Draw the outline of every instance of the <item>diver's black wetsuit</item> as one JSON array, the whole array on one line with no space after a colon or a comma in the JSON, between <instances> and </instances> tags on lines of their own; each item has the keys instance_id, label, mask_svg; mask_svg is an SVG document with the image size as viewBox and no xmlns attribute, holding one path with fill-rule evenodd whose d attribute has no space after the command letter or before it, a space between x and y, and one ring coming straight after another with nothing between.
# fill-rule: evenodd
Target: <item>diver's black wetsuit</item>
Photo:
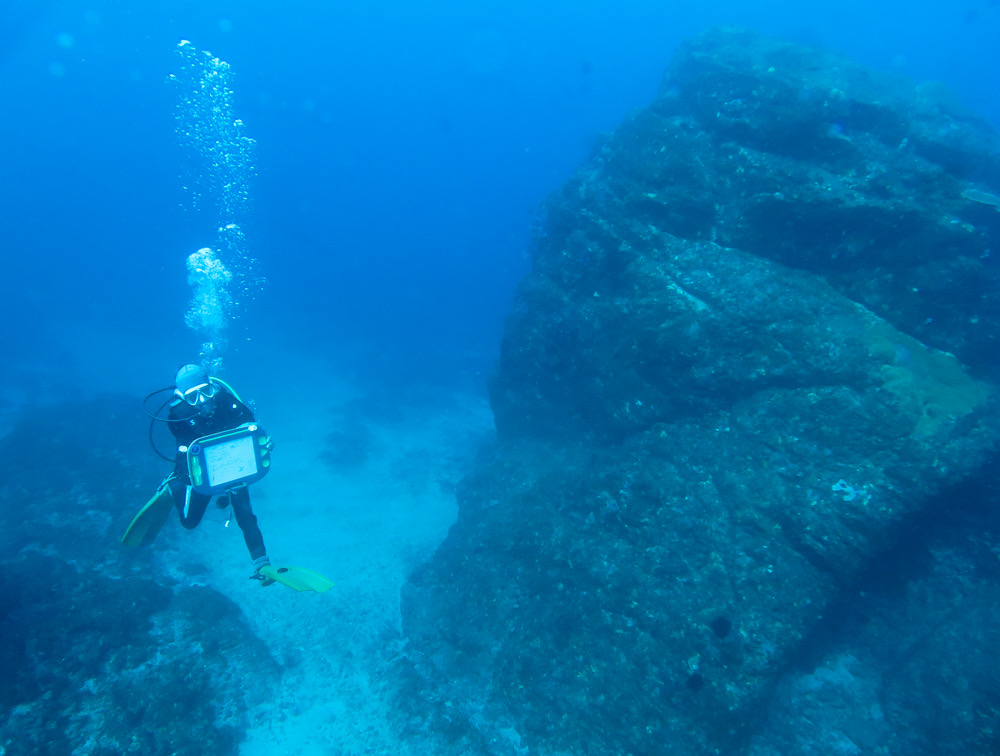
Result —
<instances>
[{"instance_id":1,"label":"diver's black wetsuit","mask_svg":"<svg viewBox=\"0 0 1000 756\"><path fill-rule=\"evenodd\" d=\"M204 406L194 407L179 399L171 403L167 424L176 439L178 448L190 446L195 440L204 436L232 429L255 419L251 410L223 386L217 386L217 392L211 401L213 409L210 415ZM185 528L192 529L200 523L212 497L191 491L188 499L189 479L186 454L178 450L175 463L175 478L170 482L171 493L182 524ZM241 529L252 561L266 555L262 536L251 508L247 485L231 490L228 495L238 524Z\"/></svg>"}]
</instances>

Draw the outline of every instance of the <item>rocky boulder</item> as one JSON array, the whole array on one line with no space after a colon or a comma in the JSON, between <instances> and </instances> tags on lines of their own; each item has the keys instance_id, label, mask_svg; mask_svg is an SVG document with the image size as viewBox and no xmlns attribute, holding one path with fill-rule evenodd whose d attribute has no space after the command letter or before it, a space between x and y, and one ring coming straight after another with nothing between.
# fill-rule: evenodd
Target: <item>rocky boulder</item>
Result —
<instances>
[{"instance_id":1,"label":"rocky boulder","mask_svg":"<svg viewBox=\"0 0 1000 756\"><path fill-rule=\"evenodd\" d=\"M932 522L950 486L978 474L1000 435L995 379L1000 269L990 251L1000 249L1000 138L935 87L919 87L870 71L829 53L722 29L683 45L654 104L629 119L548 203L532 264L509 317L491 392L499 439L459 490L459 519L433 560L415 573L404 593L404 629L410 641L404 700L415 728L462 753L738 753L765 721L773 693L795 689L784 675L829 618L914 521Z\"/></svg>"}]
</instances>

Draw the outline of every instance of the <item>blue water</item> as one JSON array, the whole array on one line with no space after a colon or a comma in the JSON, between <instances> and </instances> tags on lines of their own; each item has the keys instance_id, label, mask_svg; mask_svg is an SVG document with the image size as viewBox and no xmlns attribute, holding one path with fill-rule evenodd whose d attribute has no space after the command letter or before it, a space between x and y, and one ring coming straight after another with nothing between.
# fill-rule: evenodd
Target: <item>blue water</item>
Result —
<instances>
[{"instance_id":1,"label":"blue water","mask_svg":"<svg viewBox=\"0 0 1000 756\"><path fill-rule=\"evenodd\" d=\"M528 269L526 251L537 205L584 160L599 137L653 97L677 43L715 24L740 25L789 39L830 46L874 67L945 83L973 110L1000 124L1000 5L994 0L957 3L871 2L670 2L597 0L568 2L296 2L282 10L265 2L201 2L143 3L7 0L0 11L3 171L0 186L0 229L3 253L3 359L0 382L21 392L56 374L70 386L105 368L151 388L156 370L168 371L197 352L200 339L182 322L190 294L183 262L189 253L213 243L217 217L191 209L180 168L190 161L173 133L177 94L165 79L178 66L177 44L182 38L232 64L235 113L258 144L251 210L242 221L248 247L268 283L231 324L229 350L266 362L271 338L316 353L354 351L376 371L446 375L468 360L473 374L489 369L516 284ZM98 353L104 367L85 364Z\"/></svg>"},{"instance_id":2,"label":"blue water","mask_svg":"<svg viewBox=\"0 0 1000 756\"><path fill-rule=\"evenodd\" d=\"M539 207L628 115L653 100L678 43L715 25L734 25L797 42L825 45L871 67L944 84L971 110L1000 127L1000 0L957 2L571 0L337 0L153 2L3 0L0 4L0 428L0 559L18 567L0 571L0 614L21 618L5 625L0 674L18 677L20 689L0 692L0 703L19 704L0 735L0 752L15 753L9 733L33 733L60 754L74 734L49 724L65 701L73 722L89 721L91 701L136 718L115 731L170 731L177 689L196 696L184 643L225 638L198 661L249 699L232 721L259 704L252 680L305 680L300 731L326 749L369 736L364 704L344 716L328 702L363 702L368 678L392 649L378 634L398 611L399 580L433 551L454 519L454 488L491 432L485 388L518 283L528 271L531 240L541 221ZM226 267L261 277L228 292L221 376L256 395L276 434L281 465L253 499L272 555L336 573L338 588L326 604L293 603L290 597L247 598L247 555L216 510L182 550L177 522L170 522L155 548L137 554L118 548L117 537L167 469L147 448L139 397L169 383L178 364L197 359L207 333L185 323L198 290L188 279L188 256L214 246ZM194 122L170 77L184 65L180 40L229 63L227 124L238 117L253 146L245 209L223 212L213 170L175 131ZM297 616L299 635L275 636L271 649L325 648L333 669L269 657L240 619ZM167 607L195 628L186 640L146 626ZM198 697L184 705L206 732L236 742ZM244 237L236 247L220 244L219 225L236 222ZM341 741L313 723L310 706L342 728ZM259 727L251 754L274 752L265 726ZM133 687L109 694L119 680L105 670L120 669ZM62 687L49 697L42 659ZM232 586L232 606L204 585ZM159 684L142 694L147 678L130 676L139 667ZM302 365L329 371L295 376ZM101 570L104 580L79 580Z\"/></svg>"}]
</instances>

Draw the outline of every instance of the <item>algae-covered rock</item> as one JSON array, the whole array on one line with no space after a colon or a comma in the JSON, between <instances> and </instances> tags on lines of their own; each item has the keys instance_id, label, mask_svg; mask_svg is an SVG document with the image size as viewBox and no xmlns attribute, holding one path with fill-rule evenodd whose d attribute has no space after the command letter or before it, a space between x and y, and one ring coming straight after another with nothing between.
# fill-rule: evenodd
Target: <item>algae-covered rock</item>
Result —
<instances>
[{"instance_id":1,"label":"algae-covered rock","mask_svg":"<svg viewBox=\"0 0 1000 756\"><path fill-rule=\"evenodd\" d=\"M500 441L461 487L459 520L432 561L415 573L404 593L404 628L410 640L411 711L460 751L498 753L739 753L767 720L766 707L785 672L860 578L912 522L943 504L935 494L978 472L1000 436L996 405L997 265L989 252L1000 244L1000 216L968 192L1000 189L1000 140L990 128L935 91L879 75L831 54L731 31L716 31L682 46L655 103L627 121L547 204L547 222L508 321L490 393ZM852 676L850 660L832 656L825 662L838 681ZM886 712L888 730L921 721L902 712ZM1000 669L984 673L999 691Z\"/></svg>"}]
</instances>

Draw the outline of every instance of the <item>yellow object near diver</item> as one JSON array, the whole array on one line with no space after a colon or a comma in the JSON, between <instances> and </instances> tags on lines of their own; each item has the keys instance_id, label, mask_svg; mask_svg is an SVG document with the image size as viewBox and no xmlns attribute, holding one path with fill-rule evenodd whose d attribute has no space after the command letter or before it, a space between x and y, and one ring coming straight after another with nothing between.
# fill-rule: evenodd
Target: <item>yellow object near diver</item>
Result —
<instances>
[{"instance_id":1,"label":"yellow object near diver","mask_svg":"<svg viewBox=\"0 0 1000 756\"><path fill-rule=\"evenodd\" d=\"M172 472L161 483L152 497L136 515L120 541L127 546L136 546L151 543L164 523L173 505L170 490L170 483L175 477Z\"/></svg>"},{"instance_id":2,"label":"yellow object near diver","mask_svg":"<svg viewBox=\"0 0 1000 756\"><path fill-rule=\"evenodd\" d=\"M258 573L263 579L281 583L297 591L314 591L318 593L326 592L333 587L334 583L324 576L314 571L301 567L279 567L271 565L267 565L260 568Z\"/></svg>"}]
</instances>

